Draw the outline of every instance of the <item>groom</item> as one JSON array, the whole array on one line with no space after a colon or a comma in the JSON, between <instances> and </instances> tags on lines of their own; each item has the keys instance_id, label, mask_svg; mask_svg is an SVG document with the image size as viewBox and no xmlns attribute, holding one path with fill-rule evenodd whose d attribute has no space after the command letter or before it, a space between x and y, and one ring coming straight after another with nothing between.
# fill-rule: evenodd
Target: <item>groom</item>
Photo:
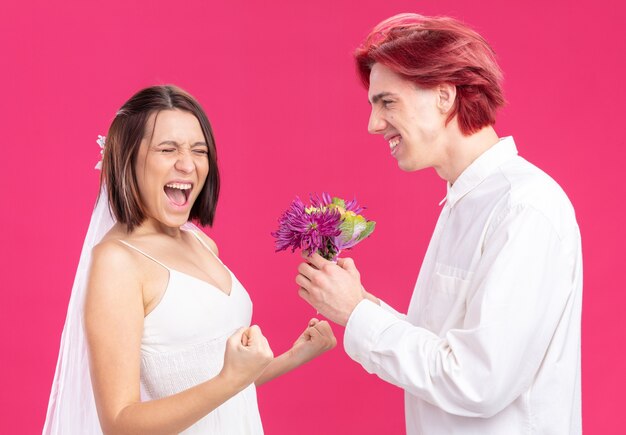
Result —
<instances>
[{"instance_id":1,"label":"groom","mask_svg":"<svg viewBox=\"0 0 626 435\"><path fill-rule=\"evenodd\" d=\"M344 347L349 356L382 379L404 389L407 434L581 434L580 377L580 329L582 286L582 267L580 234L571 203L555 181L518 155L513 137L499 138L494 129L496 110L504 104L500 71L491 48L481 36L455 19L403 14L385 20L376 27L355 54L359 75L366 87L372 108L368 127L370 134L382 134L401 170L414 171L431 167L449 184L446 199L420 270L407 314L399 313L362 288L359 272L351 258L340 259L336 265L314 254L298 267L299 295L332 321L345 326Z\"/></svg>"}]
</instances>

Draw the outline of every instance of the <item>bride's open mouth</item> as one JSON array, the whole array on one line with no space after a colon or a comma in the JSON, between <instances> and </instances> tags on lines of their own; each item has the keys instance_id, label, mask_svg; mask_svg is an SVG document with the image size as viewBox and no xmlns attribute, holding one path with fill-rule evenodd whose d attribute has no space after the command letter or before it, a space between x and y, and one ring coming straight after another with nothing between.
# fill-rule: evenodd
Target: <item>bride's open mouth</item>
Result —
<instances>
[{"instance_id":1,"label":"bride's open mouth","mask_svg":"<svg viewBox=\"0 0 626 435\"><path fill-rule=\"evenodd\" d=\"M174 205L179 206L183 206L187 205L191 192L193 185L192 183L180 182L175 182L173 183L169 183L164 186L164 191L167 196Z\"/></svg>"}]
</instances>

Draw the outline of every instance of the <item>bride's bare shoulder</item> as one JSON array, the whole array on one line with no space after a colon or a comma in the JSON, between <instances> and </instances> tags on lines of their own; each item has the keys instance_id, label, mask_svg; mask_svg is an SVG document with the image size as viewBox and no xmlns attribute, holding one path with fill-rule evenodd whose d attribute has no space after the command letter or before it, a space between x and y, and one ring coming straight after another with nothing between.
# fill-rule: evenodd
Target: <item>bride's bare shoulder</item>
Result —
<instances>
[{"instance_id":1,"label":"bride's bare shoulder","mask_svg":"<svg viewBox=\"0 0 626 435\"><path fill-rule=\"evenodd\" d=\"M127 246L122 243L128 237L128 233L117 223L102 239L92 250L92 267L104 267L112 271L128 271L135 268L131 267L137 263L137 257L133 251Z\"/></svg>"}]
</instances>

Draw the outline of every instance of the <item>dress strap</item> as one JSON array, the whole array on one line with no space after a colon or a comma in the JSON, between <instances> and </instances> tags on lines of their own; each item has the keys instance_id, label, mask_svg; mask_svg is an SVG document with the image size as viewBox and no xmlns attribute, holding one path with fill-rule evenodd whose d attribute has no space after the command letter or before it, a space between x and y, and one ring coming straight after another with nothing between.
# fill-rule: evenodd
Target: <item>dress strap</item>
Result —
<instances>
[{"instance_id":1,"label":"dress strap","mask_svg":"<svg viewBox=\"0 0 626 435\"><path fill-rule=\"evenodd\" d=\"M217 255L213 251L209 246L199 235L195 230L185 230L193 234L198 241L219 261L223 264Z\"/></svg>"},{"instance_id":2,"label":"dress strap","mask_svg":"<svg viewBox=\"0 0 626 435\"><path fill-rule=\"evenodd\" d=\"M146 257L160 265L164 268L170 271L170 268L169 268L161 262L156 259L150 255L136 247L122 240L118 240L119 242L136 251L140 253Z\"/></svg>"}]
</instances>

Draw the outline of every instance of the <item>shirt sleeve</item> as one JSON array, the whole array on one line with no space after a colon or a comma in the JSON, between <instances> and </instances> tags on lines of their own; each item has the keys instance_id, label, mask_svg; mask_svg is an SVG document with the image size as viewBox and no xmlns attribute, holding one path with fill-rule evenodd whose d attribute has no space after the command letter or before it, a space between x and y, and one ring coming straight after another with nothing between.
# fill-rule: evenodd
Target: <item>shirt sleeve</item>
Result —
<instances>
[{"instance_id":1,"label":"shirt sleeve","mask_svg":"<svg viewBox=\"0 0 626 435\"><path fill-rule=\"evenodd\" d=\"M506 407L530 386L560 321L573 288L575 264L580 245L577 233L563 240L546 217L533 207L520 207L510 211L500 219L485 243L480 261L471 279L466 299L467 308L462 328L450 330L442 337L397 317L383 308L367 300L360 302L349 318L344 336L344 347L349 356L359 363L368 371L449 413L473 417L491 417Z\"/></svg>"}]
</instances>

